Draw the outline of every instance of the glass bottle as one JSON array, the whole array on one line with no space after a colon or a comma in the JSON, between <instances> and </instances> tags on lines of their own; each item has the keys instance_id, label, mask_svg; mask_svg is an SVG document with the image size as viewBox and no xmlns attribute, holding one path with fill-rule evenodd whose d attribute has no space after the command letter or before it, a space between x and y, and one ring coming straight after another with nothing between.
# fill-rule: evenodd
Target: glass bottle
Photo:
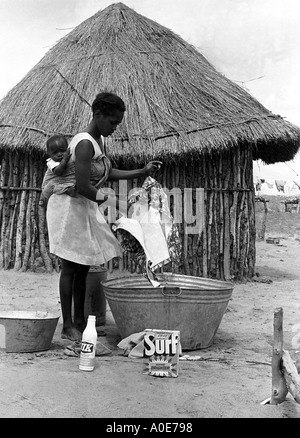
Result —
<instances>
[{"instance_id":1,"label":"glass bottle","mask_svg":"<svg viewBox=\"0 0 300 438\"><path fill-rule=\"evenodd\" d=\"M95 364L95 357L97 340L96 321L96 315L89 315L88 318L87 325L82 335L80 356L79 367L80 370L89 371L93 371Z\"/></svg>"}]
</instances>

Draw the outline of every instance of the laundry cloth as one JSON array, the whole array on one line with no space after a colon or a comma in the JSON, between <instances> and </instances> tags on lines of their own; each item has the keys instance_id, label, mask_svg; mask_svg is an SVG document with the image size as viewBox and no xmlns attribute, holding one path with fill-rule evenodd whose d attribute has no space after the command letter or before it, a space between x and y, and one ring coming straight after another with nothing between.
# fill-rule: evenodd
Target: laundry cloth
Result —
<instances>
[{"instance_id":1,"label":"laundry cloth","mask_svg":"<svg viewBox=\"0 0 300 438\"><path fill-rule=\"evenodd\" d=\"M127 217L122 216L113 226L113 230L118 236L123 249L134 254L139 265L141 266L151 282L148 274L171 261L177 264L181 263L181 256L182 248L179 233L169 209L167 196L159 183L151 177L147 177L142 186L131 194L128 199L128 210Z\"/></svg>"},{"instance_id":2,"label":"laundry cloth","mask_svg":"<svg viewBox=\"0 0 300 438\"><path fill-rule=\"evenodd\" d=\"M77 357L81 356L80 355L81 347L81 341L74 341L73 343L65 348L63 353L68 356ZM97 341L95 355L98 356L108 355L112 354L112 352L109 348L104 345L99 341Z\"/></svg>"},{"instance_id":3,"label":"laundry cloth","mask_svg":"<svg viewBox=\"0 0 300 438\"><path fill-rule=\"evenodd\" d=\"M133 334L127 337L120 341L117 345L119 348L124 350L123 354L131 358L136 358L143 357L144 340L144 336L145 332L143 330L142 332L136 333Z\"/></svg>"}]
</instances>

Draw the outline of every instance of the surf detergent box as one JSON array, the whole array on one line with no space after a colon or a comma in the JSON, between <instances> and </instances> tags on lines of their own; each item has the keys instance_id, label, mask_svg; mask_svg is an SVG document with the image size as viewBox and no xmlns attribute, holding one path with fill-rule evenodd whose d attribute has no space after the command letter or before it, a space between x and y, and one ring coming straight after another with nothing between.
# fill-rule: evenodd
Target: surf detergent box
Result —
<instances>
[{"instance_id":1,"label":"surf detergent box","mask_svg":"<svg viewBox=\"0 0 300 438\"><path fill-rule=\"evenodd\" d=\"M143 374L161 377L178 377L180 342L180 331L172 330L146 329L144 337L144 369Z\"/></svg>"}]
</instances>

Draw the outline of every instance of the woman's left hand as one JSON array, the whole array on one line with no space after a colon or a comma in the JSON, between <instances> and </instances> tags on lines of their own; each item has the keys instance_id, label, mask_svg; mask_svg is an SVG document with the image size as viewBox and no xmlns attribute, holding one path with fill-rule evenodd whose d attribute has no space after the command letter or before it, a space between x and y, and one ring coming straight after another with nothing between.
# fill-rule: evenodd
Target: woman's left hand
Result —
<instances>
[{"instance_id":1,"label":"woman's left hand","mask_svg":"<svg viewBox=\"0 0 300 438\"><path fill-rule=\"evenodd\" d=\"M160 169L162 164L164 164L160 161L151 161L145 166L144 170L147 176L150 176L154 174Z\"/></svg>"}]
</instances>

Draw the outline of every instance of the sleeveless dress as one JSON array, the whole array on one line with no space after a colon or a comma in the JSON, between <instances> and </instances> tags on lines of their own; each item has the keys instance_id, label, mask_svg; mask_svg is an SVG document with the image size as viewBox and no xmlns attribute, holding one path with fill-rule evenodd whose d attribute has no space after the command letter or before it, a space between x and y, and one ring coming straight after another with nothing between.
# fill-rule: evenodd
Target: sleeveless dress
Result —
<instances>
[{"instance_id":1,"label":"sleeveless dress","mask_svg":"<svg viewBox=\"0 0 300 438\"><path fill-rule=\"evenodd\" d=\"M80 195L73 197L63 194L54 193L50 197L48 202L46 214L48 229L50 252L61 258L84 265L100 265L114 258L122 255L122 248L98 208L97 204ZM107 179L111 166L111 164L107 157L103 154L98 143L89 134L84 132L74 136L69 145L71 153L70 166L74 166L74 182L75 180L75 149L77 145L81 140L86 139L90 140L94 148L94 155L92 159L91 172L91 183L98 188L102 186Z\"/></svg>"}]
</instances>

